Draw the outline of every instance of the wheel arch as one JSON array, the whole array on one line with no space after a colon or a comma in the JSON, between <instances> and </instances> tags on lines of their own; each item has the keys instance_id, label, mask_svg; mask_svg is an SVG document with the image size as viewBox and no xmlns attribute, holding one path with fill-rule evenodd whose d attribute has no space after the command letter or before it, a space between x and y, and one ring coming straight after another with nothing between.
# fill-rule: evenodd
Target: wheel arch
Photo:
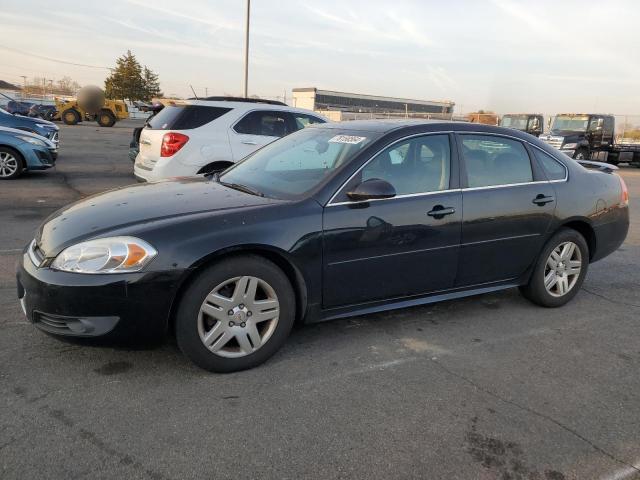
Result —
<instances>
[{"instance_id":1,"label":"wheel arch","mask_svg":"<svg viewBox=\"0 0 640 480\"><path fill-rule=\"evenodd\" d=\"M595 231L588 219L584 218L575 218L573 219L569 219L561 224L556 231L556 232L562 228L569 228L574 230L581 234L586 240L589 250L589 256L590 262L593 258L597 247L597 241Z\"/></svg>"},{"instance_id":2,"label":"wheel arch","mask_svg":"<svg viewBox=\"0 0 640 480\"><path fill-rule=\"evenodd\" d=\"M294 291L296 306L296 322L302 322L307 306L308 295L306 282L301 272L285 251L266 245L252 244L250 245L240 245L221 249L202 258L193 264L185 277L181 281L174 296L170 309L168 320L168 327L173 330L175 322L175 316L180 300L185 292L199 273L220 260L234 256L253 255L262 257L274 263L282 270L289 280Z\"/></svg>"}]
</instances>

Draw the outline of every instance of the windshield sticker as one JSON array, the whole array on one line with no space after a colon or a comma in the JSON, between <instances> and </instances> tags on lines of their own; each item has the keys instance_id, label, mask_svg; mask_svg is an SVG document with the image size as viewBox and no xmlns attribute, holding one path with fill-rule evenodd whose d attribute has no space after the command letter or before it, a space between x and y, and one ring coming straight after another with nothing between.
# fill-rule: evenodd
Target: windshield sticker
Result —
<instances>
[{"instance_id":1,"label":"windshield sticker","mask_svg":"<svg viewBox=\"0 0 640 480\"><path fill-rule=\"evenodd\" d=\"M343 135L337 135L329 140L329 143L355 144L358 144L366 140L366 137L357 136Z\"/></svg>"}]
</instances>

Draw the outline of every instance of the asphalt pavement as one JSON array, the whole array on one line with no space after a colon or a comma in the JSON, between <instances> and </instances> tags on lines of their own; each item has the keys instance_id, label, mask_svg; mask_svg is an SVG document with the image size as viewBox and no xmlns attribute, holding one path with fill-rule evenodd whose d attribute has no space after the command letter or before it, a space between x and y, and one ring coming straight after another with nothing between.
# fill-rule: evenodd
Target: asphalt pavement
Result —
<instances>
[{"instance_id":1,"label":"asphalt pavement","mask_svg":"<svg viewBox=\"0 0 640 480\"><path fill-rule=\"evenodd\" d=\"M55 209L87 195L135 182L127 152L134 121L124 121L109 129L91 124L61 127L60 157L54 170L29 174L15 181L0 182L0 479L258 479L507 479L549 480L578 479L631 480L640 476L640 169L622 168L631 196L632 226L626 242L614 255L592 265L582 290L568 306L545 310L529 303L514 290L426 306L296 328L283 349L261 368L222 376L201 371L182 356L172 339L156 347L89 346L59 341L35 329L23 316L16 298L14 266L20 251L31 239L38 224Z\"/></svg>"}]
</instances>

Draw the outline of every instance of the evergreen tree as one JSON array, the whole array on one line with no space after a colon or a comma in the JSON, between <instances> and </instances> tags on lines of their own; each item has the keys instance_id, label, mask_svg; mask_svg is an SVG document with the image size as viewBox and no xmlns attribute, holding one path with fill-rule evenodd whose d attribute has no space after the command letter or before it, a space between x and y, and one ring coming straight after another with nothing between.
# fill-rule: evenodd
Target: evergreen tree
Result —
<instances>
[{"instance_id":1,"label":"evergreen tree","mask_svg":"<svg viewBox=\"0 0 640 480\"><path fill-rule=\"evenodd\" d=\"M163 94L160 88L159 82L158 75L151 70L145 65L144 70L143 77L145 89L145 96L142 100L149 101L155 97L162 97Z\"/></svg>"},{"instance_id":2,"label":"evergreen tree","mask_svg":"<svg viewBox=\"0 0 640 480\"><path fill-rule=\"evenodd\" d=\"M115 68L111 70L111 74L105 81L105 94L107 98L135 100L142 100L145 96L145 88L142 67L134 55L128 50L126 54L117 59Z\"/></svg>"}]
</instances>

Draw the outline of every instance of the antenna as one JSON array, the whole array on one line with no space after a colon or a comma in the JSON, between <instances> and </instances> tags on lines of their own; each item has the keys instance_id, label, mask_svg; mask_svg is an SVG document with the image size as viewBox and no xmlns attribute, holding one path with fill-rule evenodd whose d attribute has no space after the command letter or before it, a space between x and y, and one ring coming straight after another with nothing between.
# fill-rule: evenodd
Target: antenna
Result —
<instances>
[{"instance_id":1,"label":"antenna","mask_svg":"<svg viewBox=\"0 0 640 480\"><path fill-rule=\"evenodd\" d=\"M189 85L193 93L195 98L197 99L195 100L199 100L199 99L192 85Z\"/></svg>"}]
</instances>

